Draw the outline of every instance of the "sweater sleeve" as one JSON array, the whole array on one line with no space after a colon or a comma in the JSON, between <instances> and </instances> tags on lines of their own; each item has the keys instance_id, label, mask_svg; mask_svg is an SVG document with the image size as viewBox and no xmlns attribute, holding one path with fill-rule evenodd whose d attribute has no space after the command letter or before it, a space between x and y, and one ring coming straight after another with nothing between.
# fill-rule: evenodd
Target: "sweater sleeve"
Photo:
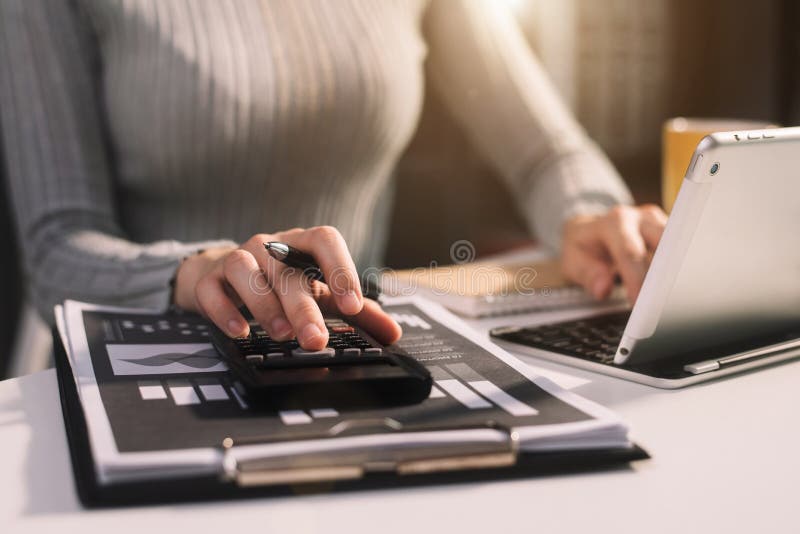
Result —
<instances>
[{"instance_id":1,"label":"sweater sleeve","mask_svg":"<svg viewBox=\"0 0 800 534\"><path fill-rule=\"evenodd\" d=\"M574 215L602 213L615 204L633 202L628 189L602 151L591 141L564 104L536 59L508 8L494 0L431 1L424 18L424 28L429 50L427 70L434 86L478 150L500 173L514 193L533 233L546 245L557 251L560 247L562 224Z\"/></svg>"},{"instance_id":2,"label":"sweater sleeve","mask_svg":"<svg viewBox=\"0 0 800 534\"><path fill-rule=\"evenodd\" d=\"M88 26L70 2L63 0L1 0L0 5L0 123L11 198L31 297L42 316L52 324L54 305L68 298L123 306L166 307L169 303L169 282L182 258L200 249L232 244L228 241L185 243L167 240L151 243L136 243L127 238L118 219L113 200L113 173L103 132L101 109L91 60L97 53L88 33Z\"/></svg>"}]
</instances>

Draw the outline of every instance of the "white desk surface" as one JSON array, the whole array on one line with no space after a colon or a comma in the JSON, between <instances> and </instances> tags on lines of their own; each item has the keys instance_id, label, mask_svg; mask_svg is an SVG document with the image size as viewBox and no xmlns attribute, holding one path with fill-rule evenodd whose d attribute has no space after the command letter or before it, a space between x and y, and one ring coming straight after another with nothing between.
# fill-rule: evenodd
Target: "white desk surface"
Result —
<instances>
[{"instance_id":1,"label":"white desk surface","mask_svg":"<svg viewBox=\"0 0 800 534\"><path fill-rule=\"evenodd\" d=\"M379 491L91 511L81 509L74 488L54 372L50 370L0 384L0 532L72 532L77 534L135 532L306 532L387 533L588 532L800 532L800 360L679 391L665 391L528 359L547 373L567 372L579 380L569 380L576 392L614 409L630 423L635 440L647 449L654 458L634 463L631 468L598 473ZM490 325L539 321L561 313L472 322L485 331Z\"/></svg>"}]
</instances>

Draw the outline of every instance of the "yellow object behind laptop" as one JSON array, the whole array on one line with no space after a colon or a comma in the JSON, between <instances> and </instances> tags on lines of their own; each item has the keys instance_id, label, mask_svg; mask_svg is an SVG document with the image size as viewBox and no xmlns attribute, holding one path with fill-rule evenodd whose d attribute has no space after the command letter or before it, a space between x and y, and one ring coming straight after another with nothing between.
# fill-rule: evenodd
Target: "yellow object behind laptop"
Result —
<instances>
[{"instance_id":1,"label":"yellow object behind laptop","mask_svg":"<svg viewBox=\"0 0 800 534\"><path fill-rule=\"evenodd\" d=\"M687 118L680 117L667 120L664 124L662 131L662 203L665 211L669 213L673 205L692 156L700 140L707 135L716 132L770 128L778 126L761 121L751 121L732 119L698 118Z\"/></svg>"}]
</instances>

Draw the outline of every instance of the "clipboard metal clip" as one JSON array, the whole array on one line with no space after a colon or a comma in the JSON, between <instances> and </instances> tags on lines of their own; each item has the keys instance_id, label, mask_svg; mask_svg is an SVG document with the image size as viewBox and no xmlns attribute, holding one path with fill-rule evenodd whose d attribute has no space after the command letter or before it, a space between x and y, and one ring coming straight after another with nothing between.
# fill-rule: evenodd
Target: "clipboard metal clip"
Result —
<instances>
[{"instance_id":1,"label":"clipboard metal clip","mask_svg":"<svg viewBox=\"0 0 800 534\"><path fill-rule=\"evenodd\" d=\"M409 446L396 439L389 445L360 446L357 439L365 436L334 437L345 441L335 446L324 446L331 438L319 439L318 446L298 453L281 444L258 442L252 439L237 441L227 437L223 443L223 479L243 487L312 483L359 479L370 473L393 473L402 476L509 467L516 464L519 450L519 437L516 431L498 426L491 422L485 427L461 428L456 431L486 431L479 439L460 442L443 439L431 440L419 445ZM397 433L392 436L404 436L411 442L422 434L441 434L449 431L407 432L393 424L381 422L382 429L390 428ZM330 435L339 436L347 428L363 428L363 423L344 425L339 422L338 430ZM285 450L268 452L263 446L270 447L278 444ZM294 442L300 449L302 442Z\"/></svg>"}]
</instances>

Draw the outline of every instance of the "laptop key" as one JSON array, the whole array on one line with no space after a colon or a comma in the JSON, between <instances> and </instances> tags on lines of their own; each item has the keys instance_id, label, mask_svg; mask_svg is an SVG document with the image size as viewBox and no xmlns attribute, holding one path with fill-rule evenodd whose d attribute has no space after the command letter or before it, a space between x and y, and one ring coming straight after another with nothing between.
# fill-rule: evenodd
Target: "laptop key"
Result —
<instances>
[{"instance_id":1,"label":"laptop key","mask_svg":"<svg viewBox=\"0 0 800 534\"><path fill-rule=\"evenodd\" d=\"M541 343L545 341L545 338L540 335L524 335L521 337L525 340L529 342L536 343Z\"/></svg>"},{"instance_id":2,"label":"laptop key","mask_svg":"<svg viewBox=\"0 0 800 534\"><path fill-rule=\"evenodd\" d=\"M591 358L601 360L605 355L606 354L600 351L594 350L592 351L587 352L586 356L590 357Z\"/></svg>"}]
</instances>

